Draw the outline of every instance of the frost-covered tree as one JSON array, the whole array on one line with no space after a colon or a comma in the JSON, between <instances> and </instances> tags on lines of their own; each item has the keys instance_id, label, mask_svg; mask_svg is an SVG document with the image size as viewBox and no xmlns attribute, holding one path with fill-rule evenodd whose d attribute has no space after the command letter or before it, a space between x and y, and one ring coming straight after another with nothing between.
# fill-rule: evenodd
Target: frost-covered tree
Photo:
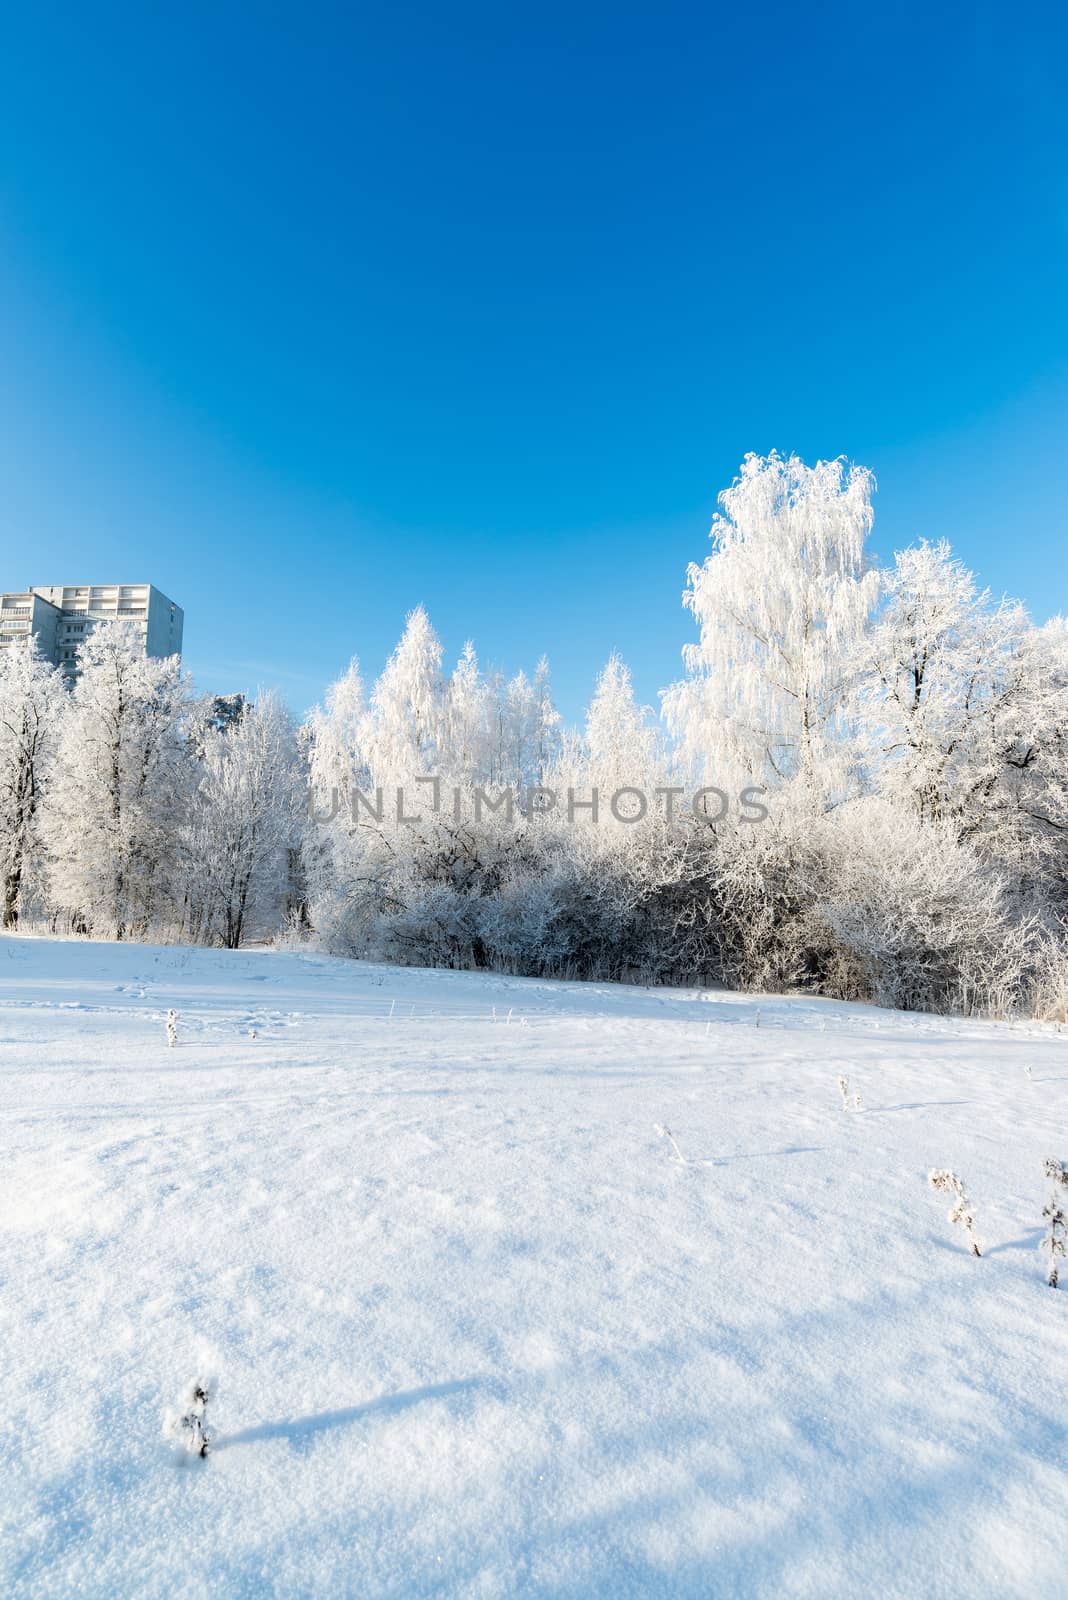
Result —
<instances>
[{"instance_id":1,"label":"frost-covered tree","mask_svg":"<svg viewBox=\"0 0 1068 1600\"><path fill-rule=\"evenodd\" d=\"M539 781L534 775L537 766L536 747L539 724L539 707L534 683L522 669L508 682L500 675L497 686L496 735L491 772L494 781L503 786L508 785L518 793L525 786Z\"/></svg>"},{"instance_id":2,"label":"frost-covered tree","mask_svg":"<svg viewBox=\"0 0 1068 1600\"><path fill-rule=\"evenodd\" d=\"M470 784L489 781L496 720L493 688L482 675L473 643L467 640L462 654L449 680L445 693L442 742L447 777Z\"/></svg>"},{"instance_id":3,"label":"frost-covered tree","mask_svg":"<svg viewBox=\"0 0 1068 1600\"><path fill-rule=\"evenodd\" d=\"M79 674L62 721L54 770L41 822L47 846L49 888L54 907L82 930L119 939L144 937L154 920L178 922L175 880L179 829L192 785L193 767L186 738L192 695L178 658L146 658L137 625L117 622L98 625L79 649Z\"/></svg>"},{"instance_id":4,"label":"frost-covered tree","mask_svg":"<svg viewBox=\"0 0 1068 1600\"><path fill-rule=\"evenodd\" d=\"M2 921L5 928L13 927L18 920L28 882L39 875L41 850L40 829L42 802L60 732L66 698L58 671L43 660L32 637L25 648L10 645L0 655L0 872L2 876Z\"/></svg>"},{"instance_id":5,"label":"frost-covered tree","mask_svg":"<svg viewBox=\"0 0 1068 1600\"><path fill-rule=\"evenodd\" d=\"M350 954L367 950L385 906L395 897L388 886L391 875L407 871L413 840L399 821L405 796L413 800L422 792L416 778L439 776L447 746L447 720L440 645L422 606L409 615L403 635L366 702L356 663L327 695L325 707L314 712L304 733L315 813L304 835L302 855L314 925L330 947Z\"/></svg>"},{"instance_id":6,"label":"frost-covered tree","mask_svg":"<svg viewBox=\"0 0 1068 1600\"><path fill-rule=\"evenodd\" d=\"M1015 669L1021 686L1019 712L1014 704L1011 718L1002 716L994 755L1000 759L995 805L972 806L971 831L983 850L991 854L1019 878L1022 888L1040 887L1057 920L1068 916L1068 620L1057 616L1041 628L1029 628L1020 645ZM980 799L990 791L990 777L977 789Z\"/></svg>"},{"instance_id":7,"label":"frost-covered tree","mask_svg":"<svg viewBox=\"0 0 1068 1600\"><path fill-rule=\"evenodd\" d=\"M625 789L639 791L650 806L654 804L654 793L659 775L659 755L657 733L650 723L647 708L637 705L630 671L619 655L613 653L598 678L585 723L585 777L591 788L596 787L607 824L620 821L610 810L613 794ZM637 816L642 805L634 794L621 798L615 809L625 816Z\"/></svg>"},{"instance_id":8,"label":"frost-covered tree","mask_svg":"<svg viewBox=\"0 0 1068 1600\"><path fill-rule=\"evenodd\" d=\"M1022 606L979 591L973 577L944 542L922 543L897 554L894 568L884 576L884 604L864 644L866 719L872 741L872 762L878 790L929 820L950 819L960 835L986 842L996 852L1018 852L1018 842L1044 823L1053 834L1067 821L1061 763L1068 737L1068 657L1062 629L1034 630Z\"/></svg>"},{"instance_id":9,"label":"frost-covered tree","mask_svg":"<svg viewBox=\"0 0 1068 1600\"><path fill-rule=\"evenodd\" d=\"M442 646L422 605L409 615L402 638L373 688L368 760L375 783L387 786L414 782L414 777L432 773L440 767L444 741L444 687L441 670Z\"/></svg>"},{"instance_id":10,"label":"frost-covered tree","mask_svg":"<svg viewBox=\"0 0 1068 1600\"><path fill-rule=\"evenodd\" d=\"M522 671L501 686L498 698L498 740L496 781L513 787L518 791L543 784L547 774L560 753L560 719L552 699L548 662L542 657L532 678Z\"/></svg>"},{"instance_id":11,"label":"frost-covered tree","mask_svg":"<svg viewBox=\"0 0 1068 1600\"><path fill-rule=\"evenodd\" d=\"M358 660L354 657L343 675L328 689L324 706L315 708L308 717L308 776L317 806L329 806L331 793L336 793L340 809L347 813L351 811L352 792L368 783L367 748L370 736L369 714Z\"/></svg>"},{"instance_id":12,"label":"frost-covered tree","mask_svg":"<svg viewBox=\"0 0 1068 1600\"><path fill-rule=\"evenodd\" d=\"M533 726L533 752L530 765L524 776L524 782L542 784L547 773L559 756L561 740L561 718L553 699L548 658L543 655L538 661L533 680L534 721Z\"/></svg>"},{"instance_id":13,"label":"frost-covered tree","mask_svg":"<svg viewBox=\"0 0 1068 1600\"><path fill-rule=\"evenodd\" d=\"M334 820L309 827L304 853L314 924L331 948L448 965L484 965L522 960L535 963L538 937L548 959L556 949L545 915L553 900L544 839L529 829L519 810L517 790L540 777L552 755L558 726L544 662L532 679L483 673L470 643L447 682L441 675L441 647L421 607L409 617L406 629L359 718L359 782L350 805L329 800L337 782L336 698L312 718L305 737L320 817L336 809Z\"/></svg>"},{"instance_id":14,"label":"frost-covered tree","mask_svg":"<svg viewBox=\"0 0 1068 1600\"><path fill-rule=\"evenodd\" d=\"M275 693L266 692L226 731L212 729L205 735L198 785L182 835L186 866L190 927L201 942L220 942L227 948L239 948L251 921L271 931L282 921L290 884L291 856L299 848L304 794L292 722Z\"/></svg>"},{"instance_id":15,"label":"frost-covered tree","mask_svg":"<svg viewBox=\"0 0 1068 1600\"><path fill-rule=\"evenodd\" d=\"M356 795L371 788L367 754L371 734L370 715L358 662L354 657L343 675L328 690L324 704L313 709L297 736L304 758L309 800L307 823L301 835L301 865L308 898L324 932L328 922L326 908L336 899L338 887L356 871L352 858L357 823L354 815Z\"/></svg>"},{"instance_id":16,"label":"frost-covered tree","mask_svg":"<svg viewBox=\"0 0 1068 1600\"><path fill-rule=\"evenodd\" d=\"M872 474L838 459L808 467L798 458L773 454L765 458L749 454L735 483L722 494L711 532L714 552L701 564L691 564L685 602L697 620L701 638L683 650L688 676L664 694L664 712L685 756L714 781L803 779L808 789L833 796L852 783L851 719L858 642L878 599L878 576L866 563L864 544L872 523Z\"/></svg>"}]
</instances>

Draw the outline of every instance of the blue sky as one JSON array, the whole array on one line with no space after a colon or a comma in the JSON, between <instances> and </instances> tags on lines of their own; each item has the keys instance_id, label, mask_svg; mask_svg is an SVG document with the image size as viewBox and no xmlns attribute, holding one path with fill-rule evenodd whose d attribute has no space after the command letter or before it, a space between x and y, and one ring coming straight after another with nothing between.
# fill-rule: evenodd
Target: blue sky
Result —
<instances>
[{"instance_id":1,"label":"blue sky","mask_svg":"<svg viewBox=\"0 0 1068 1600\"><path fill-rule=\"evenodd\" d=\"M945 535L990 586L1022 596L1040 617L1068 607L1065 541L1068 494L1068 144L1063 76L1068 30L1062 6L997 7L965 5L325 5L6 8L0 64L0 584L151 580L186 607L186 660L204 687L223 691L276 682L303 709L354 653L377 671L414 603L425 602L452 657L470 634L484 659L513 670L548 652L563 709L577 715L608 652L622 651L646 700L673 678L692 625L679 605L688 561L704 557L713 504L747 450L851 456L879 477L875 547L883 554L919 535Z\"/></svg>"}]
</instances>

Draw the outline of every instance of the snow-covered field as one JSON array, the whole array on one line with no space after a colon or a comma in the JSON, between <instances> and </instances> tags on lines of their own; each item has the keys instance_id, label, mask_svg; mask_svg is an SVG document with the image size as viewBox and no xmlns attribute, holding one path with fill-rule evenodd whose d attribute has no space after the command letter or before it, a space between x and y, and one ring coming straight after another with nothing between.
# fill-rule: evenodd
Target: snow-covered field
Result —
<instances>
[{"instance_id":1,"label":"snow-covered field","mask_svg":"<svg viewBox=\"0 0 1068 1600\"><path fill-rule=\"evenodd\" d=\"M1051 1028L958 1023L822 1002L543 983L361 966L301 955L192 951L6 938L0 941L0 1110L3 1128L0 1306L4 1415L0 1435L0 1593L22 1597L570 1597L1042 1597L1068 1594L1068 1290L1049 1291L1038 1251L1046 1155L1068 1156L1068 1039ZM204 1366L218 1374L214 1454L182 1467L161 1437L161 1411ZM930 1166L955 1167L974 1197L983 1259L974 1260L925 1179ZM843 1113L836 1080L844 1072L864 1109ZM179 1010L178 1047L166 1048L166 1008ZM688 1161L682 1166L654 1124L667 1123Z\"/></svg>"}]
</instances>

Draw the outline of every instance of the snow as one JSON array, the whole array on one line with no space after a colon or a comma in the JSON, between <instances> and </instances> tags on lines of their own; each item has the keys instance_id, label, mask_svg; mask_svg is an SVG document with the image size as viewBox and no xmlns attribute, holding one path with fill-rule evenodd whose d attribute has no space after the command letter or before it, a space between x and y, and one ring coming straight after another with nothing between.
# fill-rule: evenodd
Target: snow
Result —
<instances>
[{"instance_id":1,"label":"snow","mask_svg":"<svg viewBox=\"0 0 1068 1600\"><path fill-rule=\"evenodd\" d=\"M1039 1250L1045 1157L1063 1155L1068 1039L1051 1026L964 1023L821 1001L542 982L376 967L293 953L186 950L11 938L0 940L0 1097L5 1151L0 1266L5 1421L0 1434L0 1592L21 1597L121 1596L542 1597L1055 1596L1065 1593L1068 1294L1047 1289ZM199 1372L215 1374L209 1460L180 1459L160 1436L163 1412ZM959 1174L973 1198L983 1259L973 1259L926 1174L943 1165ZM841 1110L840 1075L865 1109ZM167 1049L168 1008L178 1011L178 1045ZM655 1130L670 1127L686 1165Z\"/></svg>"}]
</instances>

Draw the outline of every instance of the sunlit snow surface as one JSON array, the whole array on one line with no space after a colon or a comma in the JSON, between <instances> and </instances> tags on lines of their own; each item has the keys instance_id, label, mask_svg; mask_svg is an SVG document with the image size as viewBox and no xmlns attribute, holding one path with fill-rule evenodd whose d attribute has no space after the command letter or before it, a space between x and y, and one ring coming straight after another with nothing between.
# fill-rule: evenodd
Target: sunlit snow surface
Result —
<instances>
[{"instance_id":1,"label":"sunlit snow surface","mask_svg":"<svg viewBox=\"0 0 1068 1600\"><path fill-rule=\"evenodd\" d=\"M1068 1289L1048 1290L1039 1253L1044 1156L1068 1157L1068 1038L1049 1026L959 1023L815 1001L543 983L373 967L293 954L210 952L0 939L0 1111L2 1115L0 1593L22 1597L579 1597L1047 1597L1068 1594ZM200 1370L218 1374L214 1454L182 1467L161 1438L161 1413ZM955 1168L973 1196L983 1259L972 1259L925 1180L932 1165ZM843 1113L836 1079L844 1073L864 1110ZM178 1047L166 1048L167 1008L179 1011ZM655 1124L668 1125L688 1162L682 1166Z\"/></svg>"}]
</instances>

